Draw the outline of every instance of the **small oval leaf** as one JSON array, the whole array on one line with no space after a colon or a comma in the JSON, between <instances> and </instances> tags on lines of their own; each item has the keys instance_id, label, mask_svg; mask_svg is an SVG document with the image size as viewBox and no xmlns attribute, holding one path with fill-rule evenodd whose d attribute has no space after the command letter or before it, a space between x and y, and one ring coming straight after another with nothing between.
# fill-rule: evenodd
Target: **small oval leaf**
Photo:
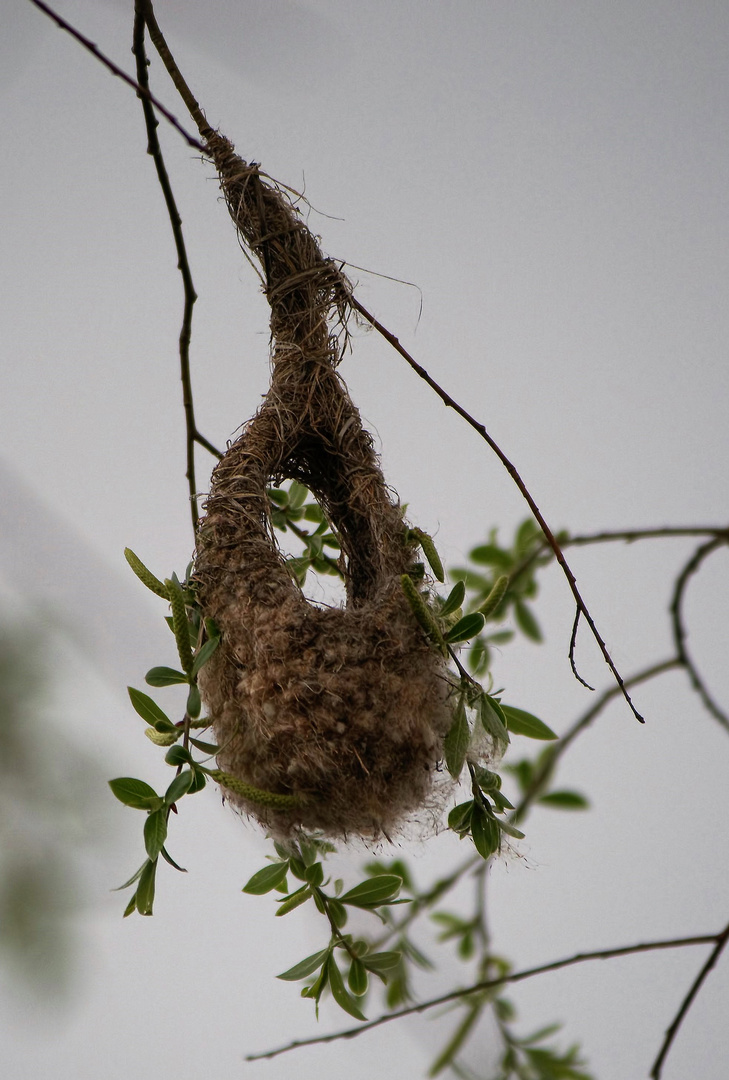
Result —
<instances>
[{"instance_id":1,"label":"small oval leaf","mask_svg":"<svg viewBox=\"0 0 729 1080\"><path fill-rule=\"evenodd\" d=\"M273 890L286 878L288 867L288 862L278 862L265 867L254 874L242 889L243 892L254 895L261 895Z\"/></svg>"},{"instance_id":2,"label":"small oval leaf","mask_svg":"<svg viewBox=\"0 0 729 1080\"><path fill-rule=\"evenodd\" d=\"M518 734L537 740L555 740L559 737L545 723L529 712L512 706L501 704L501 709L506 719L506 723L509 731Z\"/></svg>"}]
</instances>

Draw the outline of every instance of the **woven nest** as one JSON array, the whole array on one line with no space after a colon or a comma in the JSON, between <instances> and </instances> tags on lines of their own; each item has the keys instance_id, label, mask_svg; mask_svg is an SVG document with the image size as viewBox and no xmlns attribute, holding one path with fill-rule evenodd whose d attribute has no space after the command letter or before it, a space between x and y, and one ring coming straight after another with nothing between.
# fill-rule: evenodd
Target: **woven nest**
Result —
<instances>
[{"instance_id":1,"label":"woven nest","mask_svg":"<svg viewBox=\"0 0 729 1080\"><path fill-rule=\"evenodd\" d=\"M239 808L282 836L301 826L335 835L387 836L428 800L450 718L445 662L426 640L401 589L400 575L412 571L416 553L399 507L390 497L369 436L336 368L340 355L340 331L348 315L349 282L319 248L285 194L262 178L256 166L241 161L225 138L215 135L208 144L242 242L260 261L272 314L272 379L262 406L216 467L198 539L195 574L203 614L214 618L222 633L221 645L200 673L199 683L220 747L219 768L258 789L296 798L296 804L285 809L264 806L230 790L226 794ZM267 487L293 478L312 491L340 542L347 599L343 608L318 607L305 599L274 539Z\"/></svg>"}]
</instances>

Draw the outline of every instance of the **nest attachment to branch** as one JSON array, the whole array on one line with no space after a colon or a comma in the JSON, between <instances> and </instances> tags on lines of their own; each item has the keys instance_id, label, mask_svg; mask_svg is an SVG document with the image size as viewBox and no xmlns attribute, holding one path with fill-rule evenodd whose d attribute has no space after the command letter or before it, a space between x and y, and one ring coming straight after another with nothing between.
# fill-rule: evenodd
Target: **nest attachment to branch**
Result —
<instances>
[{"instance_id":1,"label":"nest attachment to branch","mask_svg":"<svg viewBox=\"0 0 729 1080\"><path fill-rule=\"evenodd\" d=\"M266 806L229 789L229 799L280 836L302 827L340 836L355 834L371 839L391 833L429 800L450 717L446 663L426 640L401 589L401 574L412 571L416 552L398 505L391 500L369 436L336 369L340 353L337 333L346 323L350 285L337 267L325 257L286 196L234 153L230 143L216 134L208 142L240 240L259 260L272 313L272 379L262 406L216 467L198 539L195 574L203 614L214 619L222 633L221 645L201 671L199 682L220 747L219 768L255 789L295 797L284 809ZM312 491L340 542L347 597L344 608L317 607L304 597L274 539L267 488L286 479L295 479Z\"/></svg>"}]
</instances>

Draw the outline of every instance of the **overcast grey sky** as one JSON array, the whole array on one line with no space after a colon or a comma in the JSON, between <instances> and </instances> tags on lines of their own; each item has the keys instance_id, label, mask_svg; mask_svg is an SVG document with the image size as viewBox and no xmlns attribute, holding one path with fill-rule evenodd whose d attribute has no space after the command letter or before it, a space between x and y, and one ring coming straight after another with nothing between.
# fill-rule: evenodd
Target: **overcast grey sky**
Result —
<instances>
[{"instance_id":1,"label":"overcast grey sky","mask_svg":"<svg viewBox=\"0 0 729 1080\"><path fill-rule=\"evenodd\" d=\"M722 523L729 493L726 445L729 223L729 11L725 3L517 0L439 3L332 0L157 0L158 17L209 118L268 173L305 192L318 211L309 222L331 256L418 285L418 290L354 269L361 299L490 431L516 463L552 525L580 532L607 528ZM0 992L4 1074L17 1080L215 1075L219 1079L421 1077L449 1023L412 1022L270 1063L242 1065L243 1054L317 1031L310 1005L273 975L321 945L323 928L306 908L274 924L271 898L243 897L239 887L262 863L267 845L207 792L176 821L169 847L190 873L162 875L155 918L122 920L123 895L107 891L137 867L142 844L137 816L109 802L106 778L130 773L161 785L166 773L125 702L125 684L141 685L147 667L174 660L159 604L135 584L121 555L128 544L161 576L184 569L192 549L184 474L184 430L176 352L182 299L171 237L135 96L24 0L2 0L0 74L5 150L0 166L3 197L0 479L0 575L8 606L48 611L72 634L56 633L47 659L61 686L47 714L97 762L88 784L98 806L95 833L83 846L78 972L68 1005L44 1007L7 979ZM587 949L716 930L726 923L729 739L703 711L679 674L638 694L645 728L616 702L569 755L559 777L591 794L595 809L584 815L535 814L522 853L495 866L490 885L494 946L522 967ZM526 513L517 491L493 455L374 335L359 333L341 371L380 445L386 477L452 565L495 524L508 534ZM164 125L161 131L200 297L194 320L193 371L199 427L219 445L253 412L267 387L267 312L254 275L240 251L210 170ZM528 1029L564 1019L563 1041L579 1040L599 1080L644 1077L703 953L688 951L587 966L526 983L513 993ZM671 652L666 612L671 578L691 549L684 541L583 551L570 557L581 587L619 665L629 674ZM549 644L505 649L494 675L512 700L563 732L591 700L572 679L565 656L573 616L567 586L553 568L546 574L539 612ZM687 1020L664 1073L665 1080L723 1080L729 960L723 960ZM720 551L689 592L690 642L717 699L729 702L725 622L729 558ZM59 0L57 8L129 71L132 0ZM422 882L461 852L441 836L412 852ZM608 674L585 634L579 653L586 676L604 689ZM183 110L155 61L153 89L180 116ZM422 992L431 995L455 977L455 964ZM341 1025L335 1008L324 1006L320 1030ZM200 454L199 483L205 489L210 463Z\"/></svg>"}]
</instances>

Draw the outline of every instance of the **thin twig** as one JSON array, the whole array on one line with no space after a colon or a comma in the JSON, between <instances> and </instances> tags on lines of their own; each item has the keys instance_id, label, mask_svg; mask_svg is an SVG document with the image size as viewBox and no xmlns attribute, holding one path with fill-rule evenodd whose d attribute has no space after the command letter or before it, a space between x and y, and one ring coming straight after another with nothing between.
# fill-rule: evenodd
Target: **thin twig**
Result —
<instances>
[{"instance_id":1,"label":"thin twig","mask_svg":"<svg viewBox=\"0 0 729 1080\"><path fill-rule=\"evenodd\" d=\"M89 51L114 75L136 90L138 94L152 103L172 126L180 133L189 145L200 152L205 153L207 148L194 137L190 135L171 112L147 90L98 49L96 45L77 30L42 0L30 0L31 3L56 23L58 27L67 32Z\"/></svg>"},{"instance_id":2,"label":"thin twig","mask_svg":"<svg viewBox=\"0 0 729 1080\"><path fill-rule=\"evenodd\" d=\"M428 384L447 406L453 409L484 439L505 467L530 508L567 579L578 609L587 622L605 660L634 716L643 724L644 719L637 710L618 670L577 587L575 578L555 537L517 469L490 435L483 424L479 422L450 396L409 353L395 336L352 296L351 305L406 361L419 377ZM572 642L570 648L570 662L574 661Z\"/></svg>"},{"instance_id":3,"label":"thin twig","mask_svg":"<svg viewBox=\"0 0 729 1080\"><path fill-rule=\"evenodd\" d=\"M153 8L152 0L138 0L141 4L150 37L174 85L181 97L200 133L203 138L207 139L213 132L202 109L182 75L176 63L157 21Z\"/></svg>"},{"instance_id":4,"label":"thin twig","mask_svg":"<svg viewBox=\"0 0 729 1080\"><path fill-rule=\"evenodd\" d=\"M587 961L607 959L645 952L699 945L724 943L729 932L729 928L718 934L712 934L642 943L611 949L583 953L528 969L491 979L483 980L474 984L382 1016L356 1027L325 1035L294 1041L284 1046L245 1057L249 1061L273 1058L283 1053L305 1046L336 1041L342 1039L351 1038L396 1019L423 1012L471 994L507 984L520 982L532 977Z\"/></svg>"},{"instance_id":5,"label":"thin twig","mask_svg":"<svg viewBox=\"0 0 729 1080\"><path fill-rule=\"evenodd\" d=\"M182 323L179 338L180 371L183 388L183 403L186 426L186 468L193 533L197 533L199 516L195 472L195 443L196 429L190 371L190 348L193 310L197 297L192 278L182 227L182 221L174 196L157 134L158 123L149 97L139 94L144 116L147 134L147 152L153 159L169 217L176 249L179 269L183 283L184 301ZM143 0L136 0L135 8L132 51L136 60L137 78L141 88L148 91L148 61L144 44L145 19L143 11Z\"/></svg>"},{"instance_id":6,"label":"thin twig","mask_svg":"<svg viewBox=\"0 0 729 1080\"><path fill-rule=\"evenodd\" d=\"M677 578L670 607L674 639L678 654L689 675L691 685L698 694L706 708L725 729L729 730L729 717L713 699L703 681L688 651L686 642L687 634L683 620L682 607L686 589L690 579L699 569L704 560L717 549L729 542L726 534L717 534L713 539L698 547L686 564Z\"/></svg>"},{"instance_id":7,"label":"thin twig","mask_svg":"<svg viewBox=\"0 0 729 1080\"><path fill-rule=\"evenodd\" d=\"M553 745L545 755L540 766L535 773L526 792L516 808L514 818L522 820L527 809L540 795L551 776L558 761L581 732L585 730L602 711L611 700L619 696L621 692L619 687L615 686L604 691L594 704L579 718L559 741ZM669 671L683 667L682 659L673 657L643 669L626 680L626 685L630 688L646 682Z\"/></svg>"},{"instance_id":8,"label":"thin twig","mask_svg":"<svg viewBox=\"0 0 729 1080\"><path fill-rule=\"evenodd\" d=\"M715 947L701 969L683 1001L673 1021L667 1030L662 1046L650 1072L651 1080L659 1080L663 1064L666 1058L680 1026L707 976L715 965L729 938L729 923L724 931L715 938Z\"/></svg>"},{"instance_id":9,"label":"thin twig","mask_svg":"<svg viewBox=\"0 0 729 1080\"><path fill-rule=\"evenodd\" d=\"M729 543L729 529L725 526L683 526L675 527L668 526L655 528L601 531L602 532L572 536L560 534L559 543L562 548L586 546L611 542L620 542L631 543L645 539L696 537L702 536L723 537ZM536 561L544 556L545 552L551 554L549 545L543 537L534 549L510 575L511 583L528 570Z\"/></svg>"}]
</instances>

